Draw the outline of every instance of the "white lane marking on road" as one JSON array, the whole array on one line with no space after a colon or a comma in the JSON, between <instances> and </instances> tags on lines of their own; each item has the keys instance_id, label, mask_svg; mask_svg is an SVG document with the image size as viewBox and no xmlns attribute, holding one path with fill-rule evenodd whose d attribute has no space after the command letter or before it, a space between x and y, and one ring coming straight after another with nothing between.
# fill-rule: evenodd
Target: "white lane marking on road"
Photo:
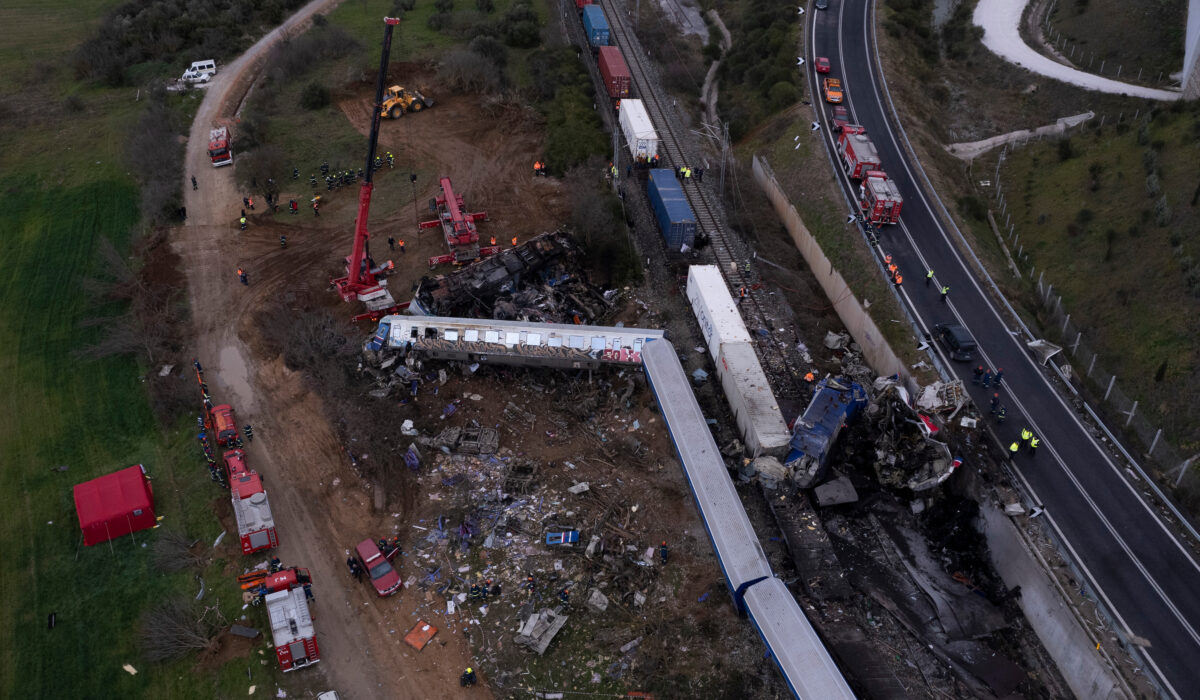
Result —
<instances>
[{"instance_id":1,"label":"white lane marking on road","mask_svg":"<svg viewBox=\"0 0 1200 700\"><path fill-rule=\"evenodd\" d=\"M1010 339L1016 347L1018 356L1031 367L1046 388L1054 397L1064 411L1082 432L1088 442L1100 455L1103 460L1146 512L1197 571L1200 571L1200 566L1183 545L1126 480L1119 468L1092 438L1090 433L1076 415L1070 410L1059 394L1024 352L1014 337L1010 335ZM1104 516L1062 459L1055 452L1055 460L1064 470L1089 506L1135 563L1136 567L1194 640L1200 643L1200 637L1183 617L1176 606L1167 598L1166 594L1148 575L1148 571L1116 533L1110 522ZM963 270L968 272L968 278L972 286L979 294L985 305L1001 325L1007 327L1006 323L987 295L983 291L971 270L949 238L939 220L934 216L934 222L940 236ZM928 210L932 213L933 209L906 159L901 164L915 186L917 195ZM911 234L901 220L902 228L914 251L923 263L927 263L924 256ZM879 95L879 87L875 74L876 65L868 60L868 73L872 82L873 94ZM889 125L885 124L888 136L897 152L904 153ZM868 21L863 24L864 45L872 44ZM845 66L845 57L839 31L838 53L839 59ZM1096 590L1103 594L1093 575L1087 570L1088 576ZM1110 601L1109 608L1114 615L1120 615ZM842 8L839 7L838 24L842 24ZM1080 566L1086 568L1071 548ZM1009 385L1009 389L1016 402L1016 394ZM850 100L849 91L846 90L846 101ZM955 310L954 315L962 322L961 318ZM879 105L881 112L885 111L880 101ZM815 43L815 27L813 28L813 38ZM1063 536L1064 544L1070 545ZM869 12L863 18L869 18Z\"/></svg>"}]
</instances>

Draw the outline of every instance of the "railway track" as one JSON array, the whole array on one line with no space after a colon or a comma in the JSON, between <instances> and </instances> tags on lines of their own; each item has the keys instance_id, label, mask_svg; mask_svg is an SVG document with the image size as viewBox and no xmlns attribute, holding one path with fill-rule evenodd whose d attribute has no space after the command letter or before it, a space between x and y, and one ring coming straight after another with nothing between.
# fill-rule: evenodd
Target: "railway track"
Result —
<instances>
[{"instance_id":1,"label":"railway track","mask_svg":"<svg viewBox=\"0 0 1200 700\"><path fill-rule=\"evenodd\" d=\"M767 290L755 276L751 264L753 255L742 241L724 225L724 209L717 196L697 180L686 180L682 189L696 218L699 231L709 237L711 254L735 298L745 287L749 304L742 304L742 310L752 332L758 329L775 330L777 321L766 311L770 302ZM665 164L674 167L699 161L689 156L680 135L682 130L672 112L674 107L663 98L650 61L634 33L624 9L616 4L607 4L605 14L609 22L611 39L620 50L631 73L633 92L643 103L659 137L659 154ZM806 395L799 382L800 373L792 357L769 339L758 343L760 358L782 378L774 387L781 398L800 399ZM585 37L582 46L588 46ZM583 32L573 32L581 37Z\"/></svg>"}]
</instances>

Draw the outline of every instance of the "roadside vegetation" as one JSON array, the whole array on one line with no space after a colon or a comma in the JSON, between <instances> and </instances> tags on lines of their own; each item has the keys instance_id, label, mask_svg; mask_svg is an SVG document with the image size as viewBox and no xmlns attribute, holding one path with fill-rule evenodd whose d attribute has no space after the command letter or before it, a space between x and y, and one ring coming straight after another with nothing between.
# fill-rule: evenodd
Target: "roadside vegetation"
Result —
<instances>
[{"instance_id":1,"label":"roadside vegetation","mask_svg":"<svg viewBox=\"0 0 1200 700\"><path fill-rule=\"evenodd\" d=\"M801 97L802 74L795 66L800 37L795 3L781 0L769 0L765 2L739 2L720 8L721 16L734 38L732 46L722 62L718 74L720 81L719 112L722 119L728 121L731 139L739 140L772 115L793 104ZM710 56L720 54L715 46L717 32L713 32L706 54Z\"/></svg>"},{"instance_id":2,"label":"roadside vegetation","mask_svg":"<svg viewBox=\"0 0 1200 700\"><path fill-rule=\"evenodd\" d=\"M1146 0L1132 3L1119 0L1061 0L1053 4L1049 25L1083 52L1074 59L1075 64L1090 72L1098 72L1102 61L1106 64L1105 75L1112 76L1117 65L1122 65L1121 79L1135 81L1140 70L1142 82L1156 82L1160 73L1165 77L1182 70L1187 8L1187 0Z\"/></svg>"},{"instance_id":3,"label":"roadside vegetation","mask_svg":"<svg viewBox=\"0 0 1200 700\"><path fill-rule=\"evenodd\" d=\"M193 61L204 59L221 59L237 54L249 46L259 35L279 24L290 13L304 4L304 0L164 0L130 0L107 10L94 34L80 45L71 56L71 64L77 78L96 82L111 87L143 84L147 79L175 77Z\"/></svg>"},{"instance_id":4,"label":"roadside vegetation","mask_svg":"<svg viewBox=\"0 0 1200 700\"><path fill-rule=\"evenodd\" d=\"M659 70L665 90L670 94L682 99L698 100L710 62L720 55L714 30L711 34L709 43L705 44L695 34L684 34L676 23L666 15L662 5L657 2L646 2L629 6L630 11L640 8L640 14L634 27L635 32L642 46ZM706 24L711 20L704 16Z\"/></svg>"},{"instance_id":5,"label":"roadside vegetation","mask_svg":"<svg viewBox=\"0 0 1200 700\"><path fill-rule=\"evenodd\" d=\"M1164 436L1190 455L1200 444L1200 428L1192 409L1200 391L1195 371L1200 335L1200 190L1197 186L1194 146L1200 135L1200 110L1183 102L1153 111L1134 122L1090 129L1066 139L1014 150L998 171L1009 192L1010 211L1028 257L1054 286L1075 323L1088 330L1088 342L1096 348L1102 368L1116 375L1123 390L1139 401L1139 413L1164 430ZM1194 509L1200 506L1200 479L1191 479L1181 496Z\"/></svg>"}]
</instances>

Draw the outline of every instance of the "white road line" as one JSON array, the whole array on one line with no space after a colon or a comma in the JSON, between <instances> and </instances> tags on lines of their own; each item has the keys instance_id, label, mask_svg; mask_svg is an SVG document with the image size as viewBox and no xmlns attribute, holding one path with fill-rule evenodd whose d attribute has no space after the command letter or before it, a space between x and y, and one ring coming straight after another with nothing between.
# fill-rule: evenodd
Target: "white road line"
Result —
<instances>
[{"instance_id":1,"label":"white road line","mask_svg":"<svg viewBox=\"0 0 1200 700\"><path fill-rule=\"evenodd\" d=\"M1188 551L1124 477L1119 468L1102 448L1097 445L1082 422L1065 403L1059 393L1049 382L1016 341L1009 335L1010 340L1016 347L1017 353L1035 373L1092 446L1134 498L1174 544L1195 569L1200 573L1200 566ZM1044 440L1047 448L1089 506L1100 520L1148 583L1196 643L1200 645L1200 636L1149 574L1146 568L1116 531L1112 524L1100 510L1066 463L1048 441ZM989 296L983 291L971 269L964 261L959 251L949 239L943 227L934 214L934 222L940 236L967 275L970 282L1000 325L1007 328L1007 324L993 304ZM1054 525L1062 541L1088 577L1094 590L1104 599L1110 612L1120 620L1125 629L1130 629L1078 555L1058 527ZM906 159L901 164L915 186L916 194L930 213L934 211ZM900 226L911 247L923 264L928 267L927 261L907 226L901 221ZM868 70L874 93L878 95L879 87L875 73L876 65L869 63ZM863 29L864 47L872 44L869 23L864 21ZM897 152L904 153L895 136L889 125L887 135ZM837 52L841 66L846 66L843 44L839 39ZM1010 393L1023 414L1029 417L1029 413L1016 397L1010 384ZM924 325L923 319L902 290L915 317ZM813 21L810 44L815 53L816 25ZM844 4L839 4L838 22L840 28L844 17ZM844 94L848 109L853 114L852 102L848 90ZM967 325L950 302L951 311L961 324ZM852 191L853 185L843 171L840 175ZM1031 494L1035 492L1022 475L1022 479ZM823 95L818 93L813 98L823 100ZM880 102L880 112L886 112ZM1144 651L1148 660L1149 660L1149 651ZM822 107L822 119L826 115ZM868 13L863 17L868 18L872 15ZM986 358L986 354L981 350L981 354ZM1038 430L1043 436L1047 433ZM1166 683L1165 677L1159 676Z\"/></svg>"}]
</instances>

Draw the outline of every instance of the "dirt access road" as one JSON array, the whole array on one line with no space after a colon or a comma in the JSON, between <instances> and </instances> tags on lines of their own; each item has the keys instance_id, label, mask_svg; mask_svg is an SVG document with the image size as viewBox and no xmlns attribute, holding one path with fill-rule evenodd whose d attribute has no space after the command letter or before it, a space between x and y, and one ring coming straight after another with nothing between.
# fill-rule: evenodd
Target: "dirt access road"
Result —
<instances>
[{"instance_id":1,"label":"dirt access road","mask_svg":"<svg viewBox=\"0 0 1200 700\"><path fill-rule=\"evenodd\" d=\"M397 521L389 515L372 514L369 495L353 474L320 403L280 361L256 362L238 332L253 322L253 314L275 302L269 279L258 278L250 264L250 287L240 286L234 271L242 263L237 223L242 195L235 187L232 168L213 169L207 154L208 131L214 124L233 115L272 45L287 34L302 31L314 14L337 6L337 0L314 0L229 65L213 81L192 125L187 148L187 171L183 176L188 223L173 233L173 247L181 258L188 283L195 338L195 354L204 365L214 398L234 405L242 421L256 426L256 440L247 446L251 466L265 476L280 537L279 555L286 564L311 568L315 582L315 617L323 663L288 678L302 689L336 688L347 698L443 698L459 696L458 675L469 663L466 640L441 633L420 655L403 645L402 637L413 625L414 594L405 592L398 598L379 601L366 584L354 585L344 567L348 547L359 540L392 532ZM225 556L239 559L231 544L237 538L225 538ZM490 697L486 688L473 688L472 697ZM197 191L189 185L192 174L198 181Z\"/></svg>"}]
</instances>

